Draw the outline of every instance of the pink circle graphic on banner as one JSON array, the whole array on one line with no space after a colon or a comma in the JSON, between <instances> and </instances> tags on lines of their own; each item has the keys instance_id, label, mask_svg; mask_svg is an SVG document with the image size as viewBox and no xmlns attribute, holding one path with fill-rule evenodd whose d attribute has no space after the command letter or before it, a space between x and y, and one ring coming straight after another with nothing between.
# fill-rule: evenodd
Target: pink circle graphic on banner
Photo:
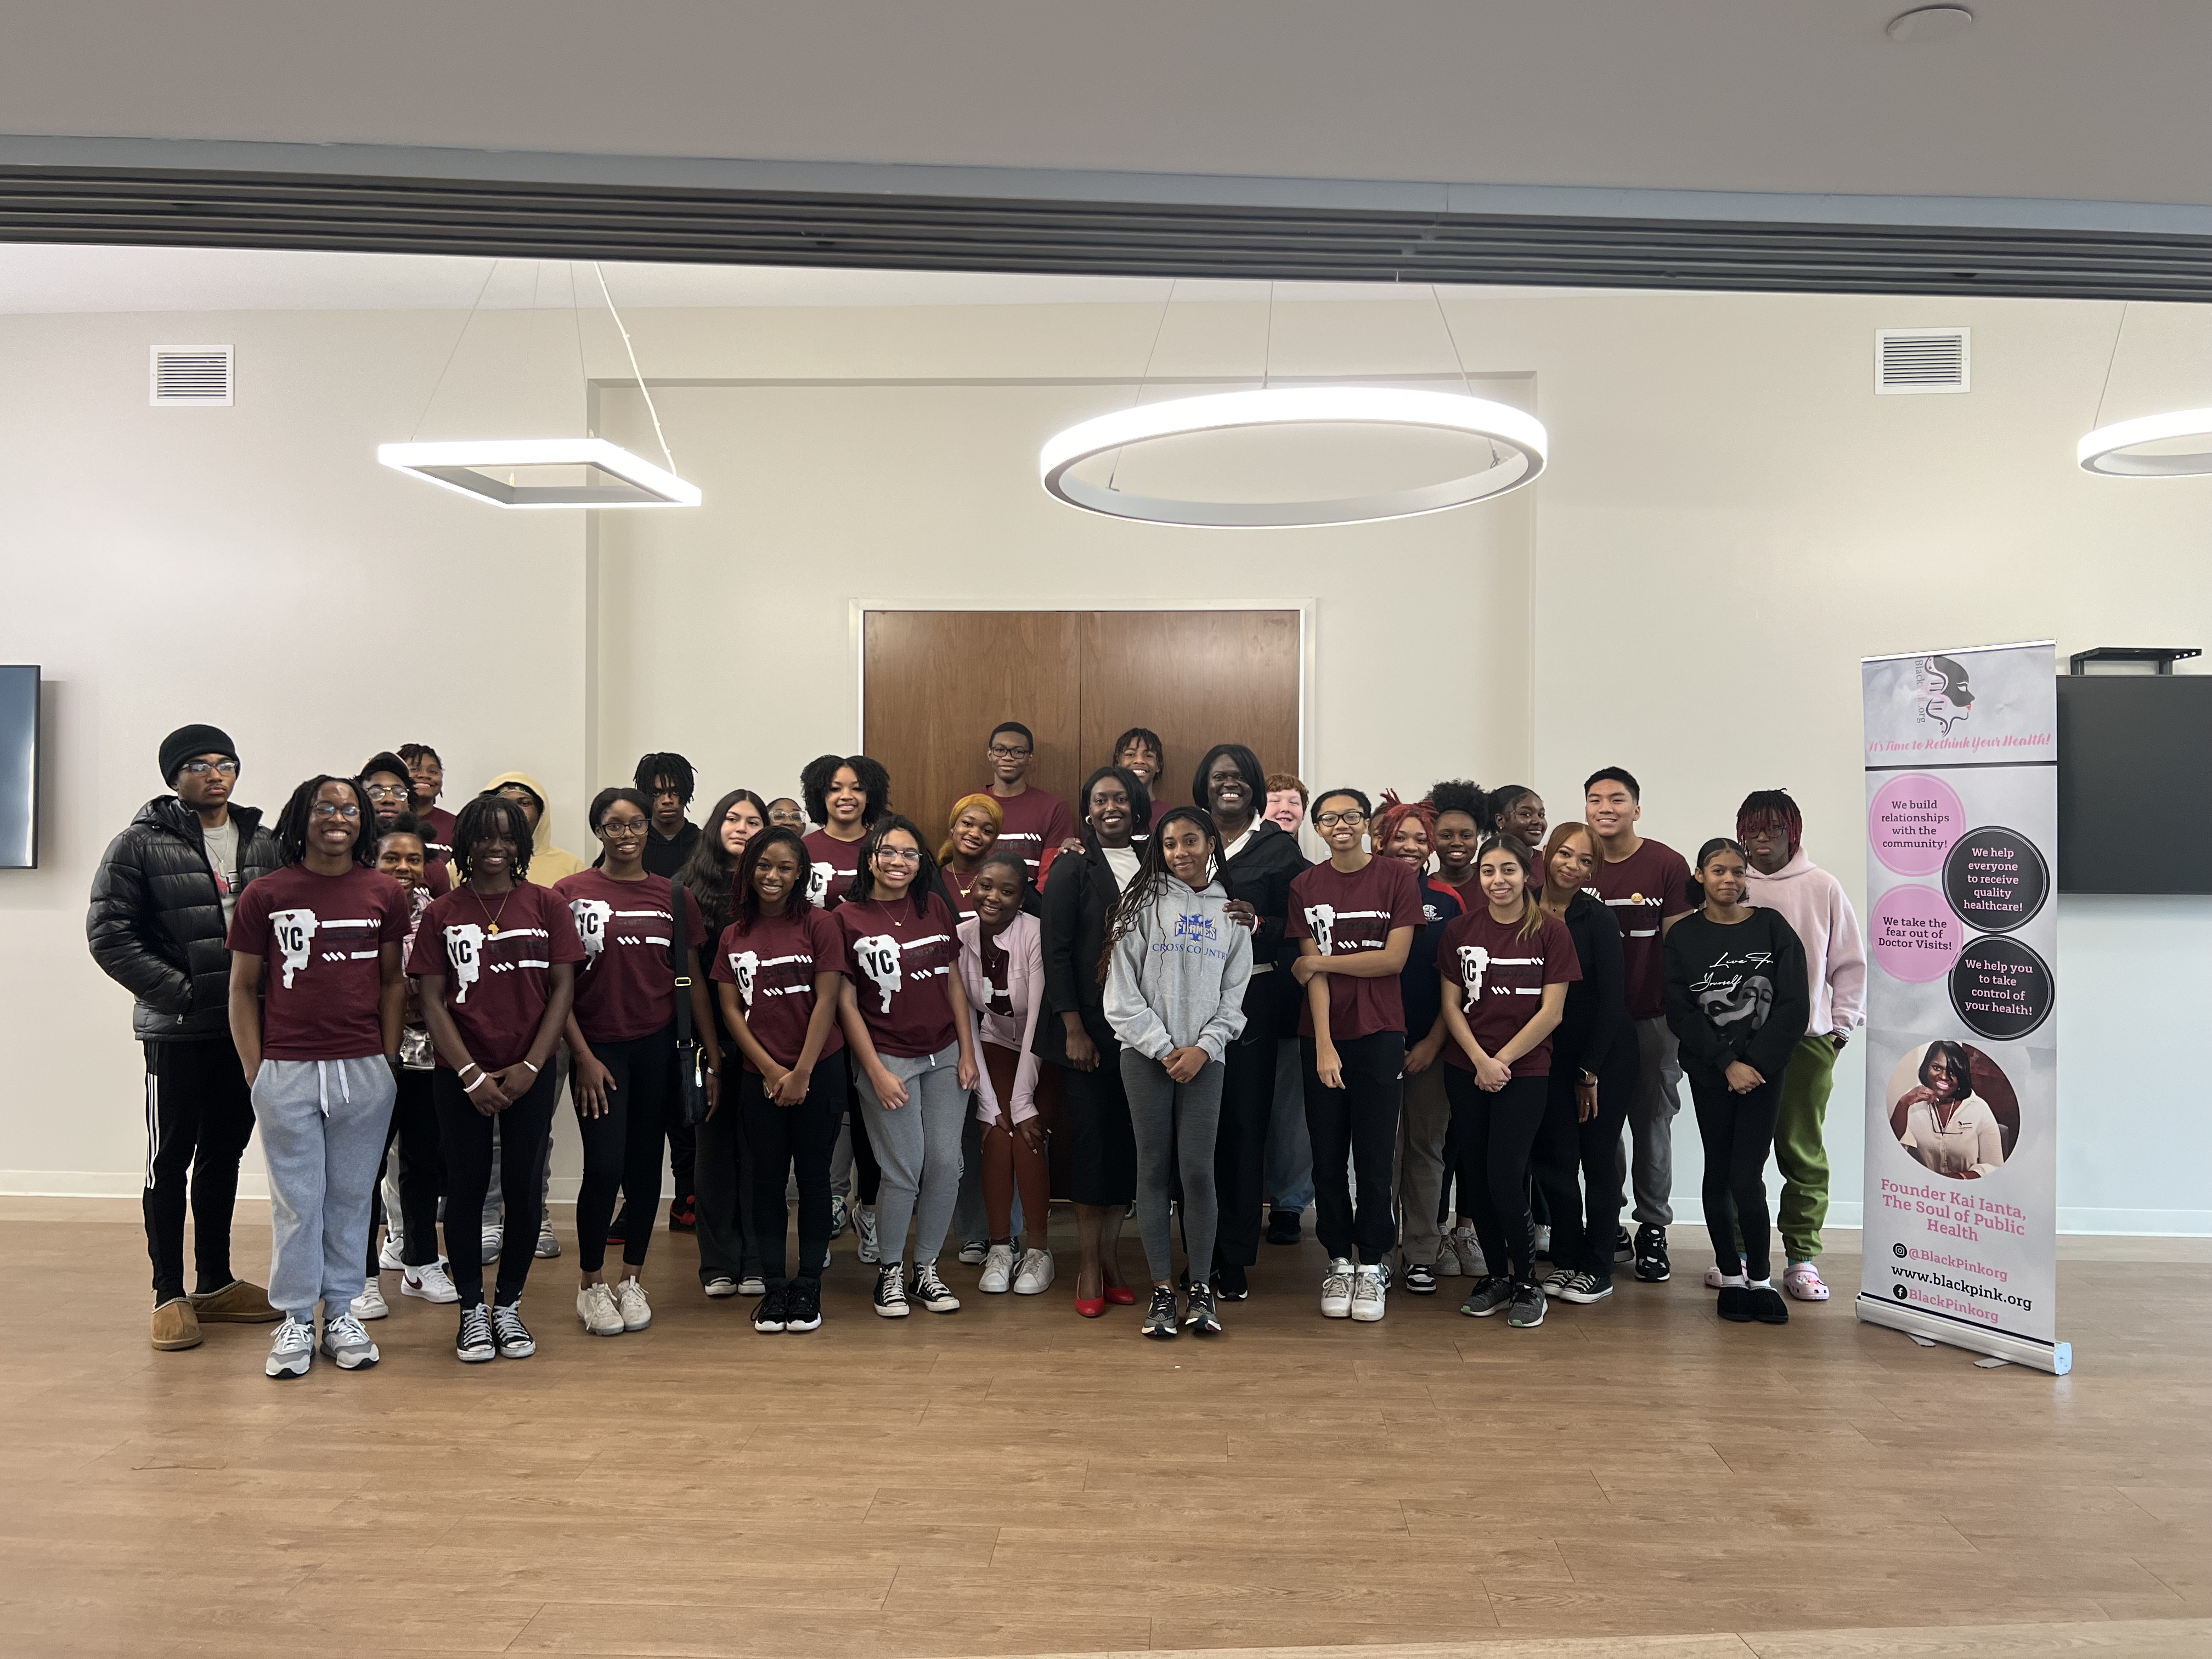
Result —
<instances>
[{"instance_id":1,"label":"pink circle graphic on banner","mask_svg":"<svg viewBox=\"0 0 2212 1659\"><path fill-rule=\"evenodd\" d=\"M1869 844L1883 866L1902 875L1927 875L1941 868L1952 845L1966 828L1963 807L1955 792L1941 779L1927 773L1905 773L1891 777L1879 787L1868 811Z\"/></svg>"},{"instance_id":2,"label":"pink circle graphic on banner","mask_svg":"<svg viewBox=\"0 0 2212 1659\"><path fill-rule=\"evenodd\" d=\"M1964 943L1964 927L1936 890L1905 884L1887 890L1874 904L1869 926L1869 939L1875 963L1894 979L1915 983L1937 981L1949 972Z\"/></svg>"}]
</instances>

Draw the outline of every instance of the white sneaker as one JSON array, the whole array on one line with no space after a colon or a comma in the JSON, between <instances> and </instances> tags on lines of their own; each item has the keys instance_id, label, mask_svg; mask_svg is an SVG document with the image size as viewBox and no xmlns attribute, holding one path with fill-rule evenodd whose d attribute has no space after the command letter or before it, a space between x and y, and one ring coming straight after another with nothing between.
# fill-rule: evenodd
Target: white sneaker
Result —
<instances>
[{"instance_id":1,"label":"white sneaker","mask_svg":"<svg viewBox=\"0 0 2212 1659\"><path fill-rule=\"evenodd\" d=\"M648 1297L638 1279L624 1277L615 1288L615 1298L624 1330L633 1332L647 1328L652 1323L653 1315Z\"/></svg>"},{"instance_id":2,"label":"white sneaker","mask_svg":"<svg viewBox=\"0 0 2212 1659\"><path fill-rule=\"evenodd\" d=\"M1353 1280L1349 1317L1362 1322L1375 1322L1383 1319L1386 1305L1387 1284L1381 1268L1372 1266L1358 1267Z\"/></svg>"},{"instance_id":3,"label":"white sneaker","mask_svg":"<svg viewBox=\"0 0 2212 1659\"><path fill-rule=\"evenodd\" d=\"M503 1246L503 1225L499 1223L483 1227L481 1262L488 1265L498 1260Z\"/></svg>"},{"instance_id":4,"label":"white sneaker","mask_svg":"<svg viewBox=\"0 0 2212 1659\"><path fill-rule=\"evenodd\" d=\"M397 1231L387 1229L385 1240L380 1252L379 1264L380 1271L400 1272L404 1270L403 1236Z\"/></svg>"},{"instance_id":5,"label":"white sneaker","mask_svg":"<svg viewBox=\"0 0 2212 1659\"><path fill-rule=\"evenodd\" d=\"M1006 1293L1010 1288L1014 1268L1014 1257L1011 1246L994 1244L989 1246L982 1264L982 1272L978 1282L978 1291L993 1294Z\"/></svg>"},{"instance_id":6,"label":"white sneaker","mask_svg":"<svg viewBox=\"0 0 2212 1659\"><path fill-rule=\"evenodd\" d=\"M417 1297L436 1304L458 1303L459 1297L442 1261L419 1267L403 1268L401 1291L403 1296Z\"/></svg>"},{"instance_id":7,"label":"white sneaker","mask_svg":"<svg viewBox=\"0 0 2212 1659\"><path fill-rule=\"evenodd\" d=\"M374 1366L380 1358L379 1350L355 1316L343 1314L335 1319L326 1321L319 1350L343 1371Z\"/></svg>"},{"instance_id":8,"label":"white sneaker","mask_svg":"<svg viewBox=\"0 0 2212 1659\"><path fill-rule=\"evenodd\" d=\"M880 1264L881 1258L878 1232L877 1213L873 1207L861 1206L853 1210L852 1213L858 1242L858 1259L865 1264Z\"/></svg>"},{"instance_id":9,"label":"white sneaker","mask_svg":"<svg viewBox=\"0 0 2212 1659\"><path fill-rule=\"evenodd\" d=\"M1477 1234L1471 1224L1463 1223L1456 1237L1457 1254L1463 1275L1479 1279L1489 1276L1491 1272Z\"/></svg>"},{"instance_id":10,"label":"white sneaker","mask_svg":"<svg viewBox=\"0 0 2212 1659\"><path fill-rule=\"evenodd\" d=\"M1012 1288L1015 1293L1027 1295L1041 1294L1054 1282L1056 1264L1049 1249L1027 1249L1022 1255Z\"/></svg>"},{"instance_id":11,"label":"white sneaker","mask_svg":"<svg viewBox=\"0 0 2212 1659\"><path fill-rule=\"evenodd\" d=\"M550 1218L541 1218L541 1224L534 1252L536 1257L541 1259L557 1258L561 1254L561 1246L550 1225Z\"/></svg>"},{"instance_id":12,"label":"white sneaker","mask_svg":"<svg viewBox=\"0 0 2212 1659\"><path fill-rule=\"evenodd\" d=\"M1436 1260L1432 1265L1432 1273L1438 1277L1461 1277L1462 1271L1458 1259L1455 1234L1445 1233L1439 1241Z\"/></svg>"},{"instance_id":13,"label":"white sneaker","mask_svg":"<svg viewBox=\"0 0 2212 1659\"><path fill-rule=\"evenodd\" d=\"M745 1275L738 1283L737 1288L738 1294L750 1297L759 1297L766 1295L767 1286L764 1278L757 1271Z\"/></svg>"},{"instance_id":14,"label":"white sneaker","mask_svg":"<svg viewBox=\"0 0 2212 1659\"><path fill-rule=\"evenodd\" d=\"M842 1237L849 1224L850 1217L847 1199L842 1194L833 1194L831 1201L830 1239L833 1241Z\"/></svg>"},{"instance_id":15,"label":"white sneaker","mask_svg":"<svg viewBox=\"0 0 2212 1659\"><path fill-rule=\"evenodd\" d=\"M389 1314L389 1307L376 1279L366 1279L362 1292L352 1300L350 1309L352 1317L357 1321L371 1321L386 1318Z\"/></svg>"},{"instance_id":16,"label":"white sneaker","mask_svg":"<svg viewBox=\"0 0 2212 1659\"><path fill-rule=\"evenodd\" d=\"M288 1314L276 1329L264 1367L265 1375L273 1379L282 1380L307 1375L313 1363L317 1339L312 1321L302 1322Z\"/></svg>"},{"instance_id":17,"label":"white sneaker","mask_svg":"<svg viewBox=\"0 0 2212 1659\"><path fill-rule=\"evenodd\" d=\"M1352 1311L1354 1268L1350 1260L1332 1259L1322 1285L1321 1308L1323 1317L1346 1318Z\"/></svg>"},{"instance_id":18,"label":"white sneaker","mask_svg":"<svg viewBox=\"0 0 2212 1659\"><path fill-rule=\"evenodd\" d=\"M580 1287L575 1304L577 1316L588 1333L597 1336L616 1336L623 1334L626 1327L611 1288L603 1282Z\"/></svg>"},{"instance_id":19,"label":"white sneaker","mask_svg":"<svg viewBox=\"0 0 2212 1659\"><path fill-rule=\"evenodd\" d=\"M1548 1224L1534 1226L1533 1246L1534 1255L1540 1257L1547 1256L1550 1254L1553 1229Z\"/></svg>"},{"instance_id":20,"label":"white sneaker","mask_svg":"<svg viewBox=\"0 0 2212 1659\"><path fill-rule=\"evenodd\" d=\"M703 1286L705 1295L713 1299L723 1299L737 1296L739 1287L737 1280L726 1275L718 1275L707 1280Z\"/></svg>"}]
</instances>

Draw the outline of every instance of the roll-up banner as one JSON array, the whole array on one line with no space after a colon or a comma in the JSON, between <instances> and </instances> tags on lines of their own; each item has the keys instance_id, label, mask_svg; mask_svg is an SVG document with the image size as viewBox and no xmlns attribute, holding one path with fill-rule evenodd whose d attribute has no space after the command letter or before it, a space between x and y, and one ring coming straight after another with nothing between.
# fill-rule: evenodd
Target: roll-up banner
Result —
<instances>
[{"instance_id":1,"label":"roll-up banner","mask_svg":"<svg viewBox=\"0 0 2212 1659\"><path fill-rule=\"evenodd\" d=\"M1863 1264L1859 1319L2063 1375L2070 1369L2070 1345L2055 1340L2057 740L2054 641L1924 652L1863 660L1869 962Z\"/></svg>"}]
</instances>

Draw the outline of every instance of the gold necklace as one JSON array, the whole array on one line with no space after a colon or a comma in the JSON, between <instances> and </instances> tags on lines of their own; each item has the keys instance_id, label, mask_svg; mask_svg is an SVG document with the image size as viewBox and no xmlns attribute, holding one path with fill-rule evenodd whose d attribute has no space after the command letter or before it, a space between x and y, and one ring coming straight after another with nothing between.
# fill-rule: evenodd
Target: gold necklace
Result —
<instances>
[{"instance_id":1,"label":"gold necklace","mask_svg":"<svg viewBox=\"0 0 2212 1659\"><path fill-rule=\"evenodd\" d=\"M471 885L470 889L471 896L475 897L486 921L488 936L496 936L500 931L500 918L503 917L504 909L512 898L515 889L511 887L495 914L486 905L480 893Z\"/></svg>"}]
</instances>

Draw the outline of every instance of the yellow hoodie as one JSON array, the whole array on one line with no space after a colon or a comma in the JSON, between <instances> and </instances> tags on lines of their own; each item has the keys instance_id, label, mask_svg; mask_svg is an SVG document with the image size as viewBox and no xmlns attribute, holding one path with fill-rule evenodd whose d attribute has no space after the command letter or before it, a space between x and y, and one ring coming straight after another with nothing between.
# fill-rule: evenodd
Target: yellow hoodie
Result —
<instances>
[{"instance_id":1,"label":"yellow hoodie","mask_svg":"<svg viewBox=\"0 0 2212 1659\"><path fill-rule=\"evenodd\" d=\"M586 862L553 844L550 824L554 812L544 787L534 776L518 771L509 771L495 776L480 793L493 793L509 785L519 785L532 793L541 803L541 810L532 834L532 842L526 878L533 884L548 888L564 877L588 868Z\"/></svg>"}]
</instances>

